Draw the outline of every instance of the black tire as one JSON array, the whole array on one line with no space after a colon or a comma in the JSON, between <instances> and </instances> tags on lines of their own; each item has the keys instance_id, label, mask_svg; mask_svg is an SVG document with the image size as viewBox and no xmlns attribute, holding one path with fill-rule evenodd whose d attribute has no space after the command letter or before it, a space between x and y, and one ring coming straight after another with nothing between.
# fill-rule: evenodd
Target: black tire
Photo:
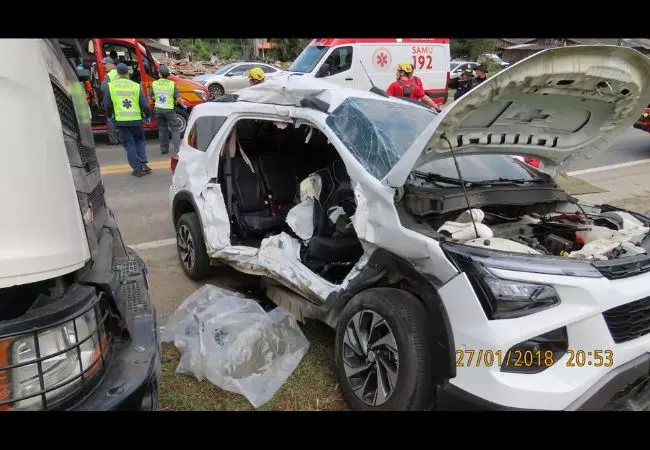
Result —
<instances>
[{"instance_id":1,"label":"black tire","mask_svg":"<svg viewBox=\"0 0 650 450\"><path fill-rule=\"evenodd\" d=\"M433 355L430 349L431 344L428 314L425 307L416 297L402 290L390 288L374 288L362 292L353 297L344 309L337 323L335 343L336 375L344 397L354 411L413 411L430 409L434 404L436 383L433 373ZM361 317L361 328L367 321L368 314L375 318L377 314L383 321L378 321L366 342L372 343L387 330L392 332L397 349L398 364L392 366L392 373L397 375L393 382L392 392L385 396L385 402L380 404L378 394L370 395L377 403L373 406L367 397L365 402L355 392L352 385L358 386L366 386L357 393L375 385L379 393L379 382L376 377L373 384L373 373L383 372L384 385L389 382L387 364L391 352L385 350L380 353L382 343L375 347L366 344L366 360L349 345L359 333L354 332L353 317ZM374 372L370 369L358 373L351 382L345 370L351 370L356 363L360 367L374 362L376 368ZM372 362L369 354L373 353ZM348 326L352 327L348 333Z\"/></svg>"},{"instance_id":2,"label":"black tire","mask_svg":"<svg viewBox=\"0 0 650 450\"><path fill-rule=\"evenodd\" d=\"M177 119L180 123L179 133L182 138L183 136L185 131L186 131L189 115L187 111L185 109L181 108L176 108L175 111L177 118L176 116Z\"/></svg>"},{"instance_id":3,"label":"black tire","mask_svg":"<svg viewBox=\"0 0 650 450\"><path fill-rule=\"evenodd\" d=\"M176 231L177 249L180 263L186 275L191 279L195 281L201 281L208 277L210 273L210 261L205 248L205 244L197 212L183 214L178 220L176 226ZM183 247L183 243L186 248L193 249L188 252L194 255L188 258L186 252ZM188 239L188 235L191 240L191 245Z\"/></svg>"},{"instance_id":4,"label":"black tire","mask_svg":"<svg viewBox=\"0 0 650 450\"><path fill-rule=\"evenodd\" d=\"M210 94L210 99L215 99L220 97L224 95L225 91L223 87L219 84L215 83L208 86L209 96Z\"/></svg>"}]
</instances>

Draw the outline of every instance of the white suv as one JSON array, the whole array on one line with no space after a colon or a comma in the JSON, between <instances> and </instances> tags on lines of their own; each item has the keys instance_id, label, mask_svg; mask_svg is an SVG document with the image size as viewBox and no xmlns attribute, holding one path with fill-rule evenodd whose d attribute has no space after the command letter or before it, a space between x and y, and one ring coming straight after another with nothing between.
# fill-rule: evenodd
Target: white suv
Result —
<instances>
[{"instance_id":1,"label":"white suv","mask_svg":"<svg viewBox=\"0 0 650 450\"><path fill-rule=\"evenodd\" d=\"M339 87L311 78L292 76L242 90L239 96L196 106L189 120L189 131L172 166L171 202L180 260L187 275L194 280L207 276L211 265L223 264L259 277L269 298L299 319L314 318L336 328L335 354L338 379L345 398L355 410L413 410L465 406L554 410L644 408L648 403L648 377L650 365L650 218L608 206L583 205L560 189L550 176L511 156L525 155L543 160L547 169L582 150L603 151L639 117L650 100L650 59L627 47L574 47L541 52L497 74L439 114L399 99Z\"/></svg>"}]
</instances>

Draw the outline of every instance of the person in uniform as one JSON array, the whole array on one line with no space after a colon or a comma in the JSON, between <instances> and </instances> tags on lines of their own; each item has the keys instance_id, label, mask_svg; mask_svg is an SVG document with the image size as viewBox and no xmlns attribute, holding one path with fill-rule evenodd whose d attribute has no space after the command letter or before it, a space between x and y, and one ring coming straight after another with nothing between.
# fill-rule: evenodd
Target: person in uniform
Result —
<instances>
[{"instance_id":1,"label":"person in uniform","mask_svg":"<svg viewBox=\"0 0 650 450\"><path fill-rule=\"evenodd\" d=\"M476 75L473 81L473 87L474 87L482 83L487 80L487 76L488 72L487 66L485 64L481 64L475 68L475 73Z\"/></svg>"},{"instance_id":2,"label":"person in uniform","mask_svg":"<svg viewBox=\"0 0 650 450\"><path fill-rule=\"evenodd\" d=\"M168 79L170 72L169 68L165 65L160 65L159 70L160 78L152 83L150 93L151 98L154 102L154 116L158 124L159 138L161 153L165 154L169 153L169 133L171 130L172 140L172 155L177 154L180 144L180 125L175 112L175 105L180 103L180 93L174 81Z\"/></svg>"},{"instance_id":3,"label":"person in uniform","mask_svg":"<svg viewBox=\"0 0 650 450\"><path fill-rule=\"evenodd\" d=\"M430 107L438 111L441 110L439 106L435 104L431 98L426 95L422 86L417 77L412 77L413 69L412 65L409 63L403 62L398 64L396 72L396 81L390 84L386 92L390 96L401 97L405 97L418 100Z\"/></svg>"},{"instance_id":4,"label":"person in uniform","mask_svg":"<svg viewBox=\"0 0 650 450\"><path fill-rule=\"evenodd\" d=\"M115 59L108 56L101 61L106 71L104 78L101 85L101 91L104 92L107 90L107 85L110 80L117 78L117 73ZM119 144L119 140L117 131L114 123L107 114L107 130L109 141L109 143L115 145Z\"/></svg>"},{"instance_id":5,"label":"person in uniform","mask_svg":"<svg viewBox=\"0 0 650 450\"><path fill-rule=\"evenodd\" d=\"M470 90L473 86L473 71L471 67L466 67L463 71L458 78L450 80L449 84L449 88L456 89L454 96L454 102L461 97Z\"/></svg>"},{"instance_id":6,"label":"person in uniform","mask_svg":"<svg viewBox=\"0 0 650 450\"><path fill-rule=\"evenodd\" d=\"M265 78L265 74L262 70L262 69L258 67L255 67L250 70L248 74L249 84L252 86L259 84L264 82Z\"/></svg>"},{"instance_id":7,"label":"person in uniform","mask_svg":"<svg viewBox=\"0 0 650 450\"><path fill-rule=\"evenodd\" d=\"M146 152L146 144L142 122L142 116L149 120L150 110L147 99L140 85L128 79L128 66L120 62L117 66L117 77L108 82L104 97L104 107L108 116L113 118L121 141L125 148L129 165L133 168L132 175L138 177L151 173L152 169L147 166L148 160Z\"/></svg>"}]
</instances>

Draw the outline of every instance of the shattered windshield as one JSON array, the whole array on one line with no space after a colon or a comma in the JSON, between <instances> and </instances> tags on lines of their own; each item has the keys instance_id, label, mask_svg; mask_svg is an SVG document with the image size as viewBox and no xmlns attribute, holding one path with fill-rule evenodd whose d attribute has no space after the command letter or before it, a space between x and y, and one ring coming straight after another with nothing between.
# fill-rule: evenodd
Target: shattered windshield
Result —
<instances>
[{"instance_id":1,"label":"shattered windshield","mask_svg":"<svg viewBox=\"0 0 650 450\"><path fill-rule=\"evenodd\" d=\"M328 51L330 47L326 46L318 46L308 45L288 69L289 72L307 73L311 73L318 63Z\"/></svg>"},{"instance_id":2,"label":"shattered windshield","mask_svg":"<svg viewBox=\"0 0 650 450\"><path fill-rule=\"evenodd\" d=\"M326 120L327 124L348 149L375 178L382 179L395 165L417 138L431 122L434 117L433 113L423 108L411 105L366 98L350 97L343 102Z\"/></svg>"}]
</instances>

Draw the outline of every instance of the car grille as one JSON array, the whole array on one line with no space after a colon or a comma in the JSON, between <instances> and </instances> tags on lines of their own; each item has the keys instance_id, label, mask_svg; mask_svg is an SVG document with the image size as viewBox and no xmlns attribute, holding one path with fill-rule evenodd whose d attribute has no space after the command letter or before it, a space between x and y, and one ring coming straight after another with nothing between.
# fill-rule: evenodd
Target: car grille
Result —
<instances>
[{"instance_id":1,"label":"car grille","mask_svg":"<svg viewBox=\"0 0 650 450\"><path fill-rule=\"evenodd\" d=\"M55 98L59 113L62 126L65 131L77 135L79 134L79 130L73 102L69 95L51 78L51 83Z\"/></svg>"},{"instance_id":2,"label":"car grille","mask_svg":"<svg viewBox=\"0 0 650 450\"><path fill-rule=\"evenodd\" d=\"M604 318L614 341L616 344L627 342L650 333L650 296L640 300L613 308L603 313Z\"/></svg>"},{"instance_id":3,"label":"car grille","mask_svg":"<svg viewBox=\"0 0 650 450\"><path fill-rule=\"evenodd\" d=\"M650 258L646 255L640 255L623 259L608 261L603 261L593 262L594 265L605 278L612 279L619 279L637 275L650 271Z\"/></svg>"}]
</instances>

